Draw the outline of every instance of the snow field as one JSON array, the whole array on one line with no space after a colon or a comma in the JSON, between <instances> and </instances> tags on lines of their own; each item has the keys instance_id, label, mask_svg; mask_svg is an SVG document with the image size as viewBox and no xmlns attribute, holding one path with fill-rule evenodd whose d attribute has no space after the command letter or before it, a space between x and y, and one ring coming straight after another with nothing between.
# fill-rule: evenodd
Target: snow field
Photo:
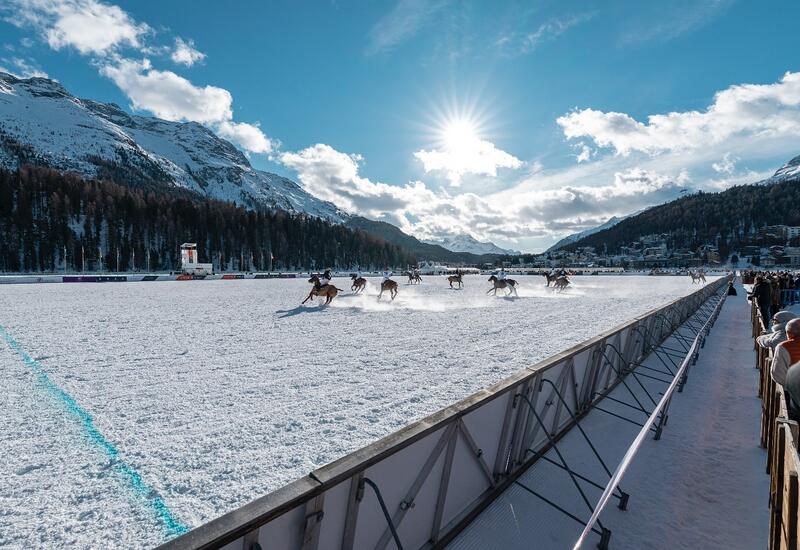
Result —
<instances>
[{"instance_id":1,"label":"snow field","mask_svg":"<svg viewBox=\"0 0 800 550\"><path fill-rule=\"evenodd\" d=\"M351 296L349 279L335 279L336 286L347 290L328 307L320 307L318 299L298 307L310 288L304 280L258 280L88 284L10 285L0 295L0 325L36 361L51 380L91 416L97 431L119 451L119 456L166 505L177 521L191 527L220 515L542 359L698 288L686 277L577 277L563 294L545 288L543 277L520 277L519 298L486 296L489 284L482 276L467 276L464 290L450 290L444 277L424 277L423 285L407 285L401 277L397 300L377 302L378 279L371 279L363 295ZM0 419L0 450L13 459L0 463L0 476L12 480L0 488L0 544L16 547L47 545L88 547L99 540L125 548L154 546L170 536L151 501L138 493L78 424L41 385L19 354L4 341L0 345L2 375L10 385L0 404L9 414Z\"/></svg>"}]
</instances>

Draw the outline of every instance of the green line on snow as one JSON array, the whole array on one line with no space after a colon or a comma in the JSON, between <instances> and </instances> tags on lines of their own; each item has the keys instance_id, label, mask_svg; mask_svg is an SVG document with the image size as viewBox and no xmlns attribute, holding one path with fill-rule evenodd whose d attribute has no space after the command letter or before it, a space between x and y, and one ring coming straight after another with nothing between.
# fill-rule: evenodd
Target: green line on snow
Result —
<instances>
[{"instance_id":1,"label":"green line on snow","mask_svg":"<svg viewBox=\"0 0 800 550\"><path fill-rule=\"evenodd\" d=\"M92 416L76 402L74 398L61 388L49 377L40 363L24 350L21 346L6 330L4 326L0 325L0 333L11 348L22 358L25 363L37 377L41 385L61 402L69 413L78 421L92 442L109 456L116 468L121 474L135 494L141 497L147 502L170 535L177 535L187 532L188 528L173 516L166 504L156 491L147 485L139 473L119 456L119 450L109 441L102 434L95 425Z\"/></svg>"}]
</instances>

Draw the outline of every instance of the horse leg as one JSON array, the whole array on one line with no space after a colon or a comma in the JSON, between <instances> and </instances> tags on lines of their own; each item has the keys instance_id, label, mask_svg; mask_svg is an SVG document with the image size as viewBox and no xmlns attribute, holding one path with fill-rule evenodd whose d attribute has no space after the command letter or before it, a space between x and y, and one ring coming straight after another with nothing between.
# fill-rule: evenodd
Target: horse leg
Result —
<instances>
[{"instance_id":1,"label":"horse leg","mask_svg":"<svg viewBox=\"0 0 800 550\"><path fill-rule=\"evenodd\" d=\"M313 301L313 292L314 291L310 292L306 299L301 302L301 305L305 304L309 299L312 299Z\"/></svg>"}]
</instances>

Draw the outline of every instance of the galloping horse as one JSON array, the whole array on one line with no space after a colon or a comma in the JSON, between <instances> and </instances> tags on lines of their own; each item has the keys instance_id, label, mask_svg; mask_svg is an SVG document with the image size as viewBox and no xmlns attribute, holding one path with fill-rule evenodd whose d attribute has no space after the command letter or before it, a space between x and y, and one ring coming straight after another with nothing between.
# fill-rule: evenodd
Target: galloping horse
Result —
<instances>
[{"instance_id":1,"label":"galloping horse","mask_svg":"<svg viewBox=\"0 0 800 550\"><path fill-rule=\"evenodd\" d=\"M458 289L461 289L463 286L463 277L460 273L456 275L452 275L448 277L448 283L449 281L450 288L454 288L452 284L457 283L458 285Z\"/></svg>"},{"instance_id":2,"label":"galloping horse","mask_svg":"<svg viewBox=\"0 0 800 550\"><path fill-rule=\"evenodd\" d=\"M351 276L352 283L351 287L351 291L357 294L364 290L367 282L364 277L359 277L353 273Z\"/></svg>"},{"instance_id":3,"label":"galloping horse","mask_svg":"<svg viewBox=\"0 0 800 550\"><path fill-rule=\"evenodd\" d=\"M689 271L689 276L690 276L692 280L692 284L700 283L704 284L707 282L703 272L699 272Z\"/></svg>"},{"instance_id":4,"label":"galloping horse","mask_svg":"<svg viewBox=\"0 0 800 550\"><path fill-rule=\"evenodd\" d=\"M394 300L398 293L398 285L394 280L388 279L381 282L381 290L378 296L379 301L384 291L389 291L392 300Z\"/></svg>"},{"instance_id":5,"label":"galloping horse","mask_svg":"<svg viewBox=\"0 0 800 550\"><path fill-rule=\"evenodd\" d=\"M554 284L554 288L559 292L565 290L570 283L569 279L565 276L560 276L556 278Z\"/></svg>"},{"instance_id":6,"label":"galloping horse","mask_svg":"<svg viewBox=\"0 0 800 550\"><path fill-rule=\"evenodd\" d=\"M509 289L506 295L510 295L513 291L513 295L517 295L516 285L517 283L514 279L509 279L499 280L495 275L491 275L488 280L493 283L493 288L488 291L487 290L487 294L494 292L495 297L497 289Z\"/></svg>"},{"instance_id":7,"label":"galloping horse","mask_svg":"<svg viewBox=\"0 0 800 550\"><path fill-rule=\"evenodd\" d=\"M422 278L417 270L413 270L403 273L408 276L408 284L418 284L422 282Z\"/></svg>"},{"instance_id":8,"label":"galloping horse","mask_svg":"<svg viewBox=\"0 0 800 550\"><path fill-rule=\"evenodd\" d=\"M545 277L547 282L546 281L546 286L549 287L551 283L552 282L556 282L558 278L558 276L549 272L544 272L540 274Z\"/></svg>"},{"instance_id":9,"label":"galloping horse","mask_svg":"<svg viewBox=\"0 0 800 550\"><path fill-rule=\"evenodd\" d=\"M314 273L308 281L309 283L313 283L313 287L306 299L301 304L301 305L310 299L313 300L313 296L322 296L326 298L325 305L329 305L335 296L342 290L337 288L332 284L329 284L323 287L320 281L320 276Z\"/></svg>"}]
</instances>

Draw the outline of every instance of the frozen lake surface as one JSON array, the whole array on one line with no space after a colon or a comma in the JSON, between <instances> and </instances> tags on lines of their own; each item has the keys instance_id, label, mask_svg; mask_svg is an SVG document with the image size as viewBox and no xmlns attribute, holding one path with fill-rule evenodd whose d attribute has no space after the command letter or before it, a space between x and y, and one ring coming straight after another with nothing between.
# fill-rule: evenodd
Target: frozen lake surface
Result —
<instances>
[{"instance_id":1,"label":"frozen lake surface","mask_svg":"<svg viewBox=\"0 0 800 550\"><path fill-rule=\"evenodd\" d=\"M349 294L349 280L335 279L336 286L348 289L327 308L314 303L298 307L310 287L304 280L258 280L85 284L7 285L0 287L0 373L3 381L0 403L0 546L146 548L241 505L536 362L698 288L688 277L602 276L573 278L573 286L560 294L545 288L542 277L520 277L519 298L488 297L486 277L468 276L464 291L449 290L443 277L425 277L422 286L401 285L397 300L378 303L375 279L361 297Z\"/></svg>"}]
</instances>

